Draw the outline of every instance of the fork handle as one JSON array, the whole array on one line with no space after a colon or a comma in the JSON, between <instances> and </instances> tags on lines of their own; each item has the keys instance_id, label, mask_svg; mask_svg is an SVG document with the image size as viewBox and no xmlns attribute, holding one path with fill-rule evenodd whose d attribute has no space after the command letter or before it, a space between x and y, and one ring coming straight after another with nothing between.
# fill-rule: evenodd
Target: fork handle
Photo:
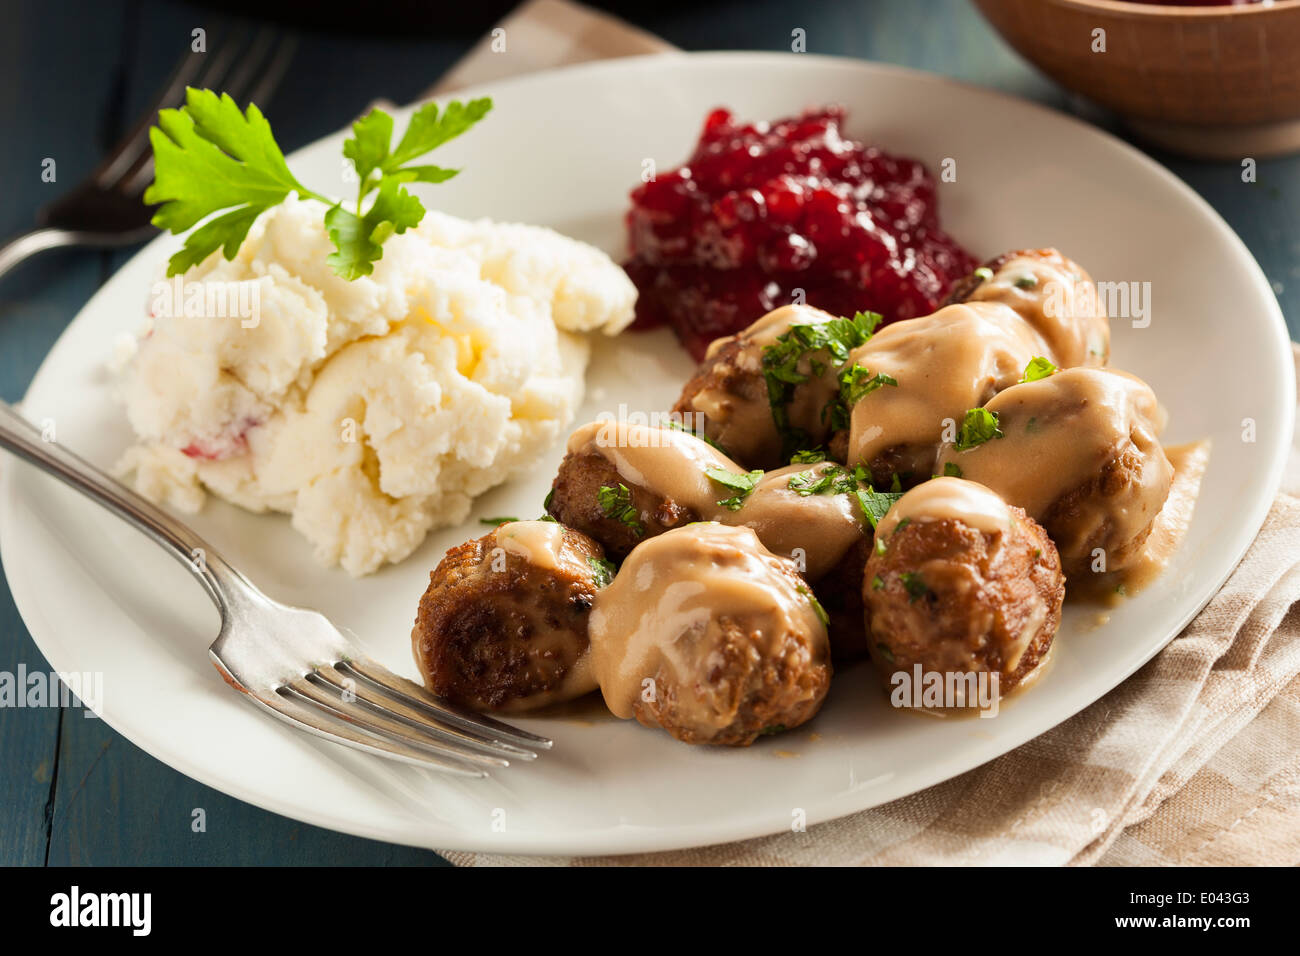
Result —
<instances>
[{"instance_id":1,"label":"fork handle","mask_svg":"<svg viewBox=\"0 0 1300 956\"><path fill-rule=\"evenodd\" d=\"M15 266L42 251L77 244L81 234L67 230L49 227L37 229L15 237L0 247L0 277Z\"/></svg>"},{"instance_id":2,"label":"fork handle","mask_svg":"<svg viewBox=\"0 0 1300 956\"><path fill-rule=\"evenodd\" d=\"M0 446L75 489L111 511L151 538L193 571L224 615L246 595L258 593L255 587L196 533L79 456L50 440L8 403L0 401Z\"/></svg>"}]
</instances>

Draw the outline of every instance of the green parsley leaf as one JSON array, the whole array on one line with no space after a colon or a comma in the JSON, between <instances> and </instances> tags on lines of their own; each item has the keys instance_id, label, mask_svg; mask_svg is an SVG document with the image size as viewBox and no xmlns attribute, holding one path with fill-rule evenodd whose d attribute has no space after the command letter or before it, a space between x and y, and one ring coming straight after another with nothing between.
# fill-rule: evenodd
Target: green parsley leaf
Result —
<instances>
[{"instance_id":1,"label":"green parsley leaf","mask_svg":"<svg viewBox=\"0 0 1300 956\"><path fill-rule=\"evenodd\" d=\"M343 151L358 173L360 184L355 209L348 210L306 187L293 176L264 116L254 104L242 112L231 96L187 87L184 107L162 110L149 138L154 152L155 179L143 196L144 203L159 206L151 221L160 228L178 234L217 214L187 236L184 247L169 260L168 276L179 274L220 250L227 259L233 259L257 217L293 194L331 206L324 216L326 229L336 249L327 259L334 272L349 281L371 273L387 239L418 224L426 210L402 185L409 182L443 183L458 171L408 163L469 129L491 109L490 99L450 103L441 114L434 103L417 110L396 149L390 148L394 119L376 108L353 124L353 135L345 140ZM363 209L363 199L373 191L377 194L369 209Z\"/></svg>"},{"instance_id":2,"label":"green parsley leaf","mask_svg":"<svg viewBox=\"0 0 1300 956\"><path fill-rule=\"evenodd\" d=\"M1027 365L1023 375L1019 382L1024 383L1036 381L1051 376L1059 369L1048 359L1044 357L1038 356L1033 358Z\"/></svg>"},{"instance_id":3,"label":"green parsley leaf","mask_svg":"<svg viewBox=\"0 0 1300 956\"><path fill-rule=\"evenodd\" d=\"M882 578L878 575L874 575L872 579L871 586L873 590L880 590L884 588L884 583Z\"/></svg>"},{"instance_id":4,"label":"green parsley leaf","mask_svg":"<svg viewBox=\"0 0 1300 956\"><path fill-rule=\"evenodd\" d=\"M967 411L964 417L955 446L956 450L963 451L976 447L991 439L1005 437L999 427L999 415L984 408L975 408Z\"/></svg>"},{"instance_id":5,"label":"green parsley leaf","mask_svg":"<svg viewBox=\"0 0 1300 956\"><path fill-rule=\"evenodd\" d=\"M822 462L826 460L826 452L820 449L804 450L795 452L789 459L789 464L812 464Z\"/></svg>"},{"instance_id":6,"label":"green parsley leaf","mask_svg":"<svg viewBox=\"0 0 1300 956\"><path fill-rule=\"evenodd\" d=\"M962 470L957 464L950 462L944 464L944 476L948 477L961 478L963 474Z\"/></svg>"},{"instance_id":7,"label":"green parsley leaf","mask_svg":"<svg viewBox=\"0 0 1300 956\"><path fill-rule=\"evenodd\" d=\"M889 646L883 643L877 643L876 648L884 659L890 663L895 663L895 658Z\"/></svg>"},{"instance_id":8,"label":"green parsley leaf","mask_svg":"<svg viewBox=\"0 0 1300 956\"><path fill-rule=\"evenodd\" d=\"M987 267L981 266L974 270L973 275L982 282L991 280L994 276L993 271Z\"/></svg>"},{"instance_id":9,"label":"green parsley leaf","mask_svg":"<svg viewBox=\"0 0 1300 956\"><path fill-rule=\"evenodd\" d=\"M753 490L765 473L761 470L754 470L742 475L719 468L706 468L705 473L712 481L739 493L735 496L717 501L718 505L733 511L739 510L748 496Z\"/></svg>"},{"instance_id":10,"label":"green parsley leaf","mask_svg":"<svg viewBox=\"0 0 1300 956\"><path fill-rule=\"evenodd\" d=\"M373 263L382 257L382 243L395 233L399 234L419 224L426 211L418 199L391 177L380 181L377 195L368 212L361 217L337 204L325 213L325 226L337 250L326 257L334 273L350 281L373 273Z\"/></svg>"},{"instance_id":11,"label":"green parsley leaf","mask_svg":"<svg viewBox=\"0 0 1300 956\"><path fill-rule=\"evenodd\" d=\"M772 417L783 442L783 454L788 456L795 450L808 444L808 435L801 429L793 428L789 422L788 407L797 386L809 381L811 372L816 375L824 374L826 365L815 358L819 353L826 352L837 367L847 361L851 350L865 343L882 320L877 313L859 312L852 319L834 318L822 322L793 325L772 344L763 348L762 364Z\"/></svg>"},{"instance_id":12,"label":"green parsley leaf","mask_svg":"<svg viewBox=\"0 0 1300 956\"><path fill-rule=\"evenodd\" d=\"M1025 290L1036 287L1038 283L1037 277L1031 274L1026 274L1016 278L1013 284L1018 288Z\"/></svg>"},{"instance_id":13,"label":"green parsley leaf","mask_svg":"<svg viewBox=\"0 0 1300 956\"><path fill-rule=\"evenodd\" d=\"M597 500L605 516L626 525L639 537L645 534L645 528L638 519L638 512L631 500L631 493L627 486L620 482L617 488L602 484L597 493Z\"/></svg>"},{"instance_id":14,"label":"green parsley leaf","mask_svg":"<svg viewBox=\"0 0 1300 956\"><path fill-rule=\"evenodd\" d=\"M544 498L543 507L545 511L549 511L553 501L555 493L555 489L553 486Z\"/></svg>"},{"instance_id":15,"label":"green parsley leaf","mask_svg":"<svg viewBox=\"0 0 1300 956\"><path fill-rule=\"evenodd\" d=\"M909 604L931 592L919 573L911 572L901 572L900 578L909 596Z\"/></svg>"},{"instance_id":16,"label":"green parsley leaf","mask_svg":"<svg viewBox=\"0 0 1300 956\"><path fill-rule=\"evenodd\" d=\"M866 487L857 489L855 493L860 507L871 528L875 529L891 508L902 496L902 492L876 492L870 485Z\"/></svg>"},{"instance_id":17,"label":"green parsley leaf","mask_svg":"<svg viewBox=\"0 0 1300 956\"><path fill-rule=\"evenodd\" d=\"M816 615L824 627L829 626L830 620L829 616L823 606L810 589L802 585L797 586L798 591L808 599Z\"/></svg>"},{"instance_id":18,"label":"green parsley leaf","mask_svg":"<svg viewBox=\"0 0 1300 956\"><path fill-rule=\"evenodd\" d=\"M507 523L512 523L520 521L517 517L502 516L500 517L494 517L480 518L480 523L484 525L497 526Z\"/></svg>"},{"instance_id":19,"label":"green parsley leaf","mask_svg":"<svg viewBox=\"0 0 1300 956\"><path fill-rule=\"evenodd\" d=\"M243 112L229 95L187 88L185 105L178 109L163 109L149 135L155 159L155 178L142 197L147 205L159 205L151 220L156 227L179 234L215 212L228 211L187 236L184 248L169 259L167 276L178 275L220 248L228 259L235 256L257 215L283 201L292 191L311 198L319 198L294 178L263 114L252 104Z\"/></svg>"},{"instance_id":20,"label":"green parsley leaf","mask_svg":"<svg viewBox=\"0 0 1300 956\"><path fill-rule=\"evenodd\" d=\"M600 589L610 585L616 573L616 567L612 562L604 558L588 557L587 561L593 572L593 581L596 588Z\"/></svg>"},{"instance_id":21,"label":"green parsley leaf","mask_svg":"<svg viewBox=\"0 0 1300 956\"><path fill-rule=\"evenodd\" d=\"M823 411L823 417L828 420L832 430L839 431L850 427L852 408L865 396L885 385L897 386L898 382L893 377L883 373L872 374L868 369L855 362L852 367L846 369L838 375L839 389L838 394L829 402Z\"/></svg>"},{"instance_id":22,"label":"green parsley leaf","mask_svg":"<svg viewBox=\"0 0 1300 956\"><path fill-rule=\"evenodd\" d=\"M775 735L783 732L787 729L785 725L781 724L774 724L765 727L759 732L761 736Z\"/></svg>"}]
</instances>

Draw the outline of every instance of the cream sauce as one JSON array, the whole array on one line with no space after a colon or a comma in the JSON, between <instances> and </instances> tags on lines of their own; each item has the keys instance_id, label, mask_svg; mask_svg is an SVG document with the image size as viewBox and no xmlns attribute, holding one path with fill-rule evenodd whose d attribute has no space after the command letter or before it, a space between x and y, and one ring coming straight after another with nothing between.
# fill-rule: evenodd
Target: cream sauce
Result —
<instances>
[{"instance_id":1,"label":"cream sauce","mask_svg":"<svg viewBox=\"0 0 1300 956\"><path fill-rule=\"evenodd\" d=\"M949 477L936 477L922 483L906 493L897 501L878 525L877 536L888 538L903 521L932 521L948 519L957 520L988 534L1004 534L1010 532L1012 517L1007 503L990 489L973 481Z\"/></svg>"},{"instance_id":2,"label":"cream sauce","mask_svg":"<svg viewBox=\"0 0 1300 956\"><path fill-rule=\"evenodd\" d=\"M515 521L500 526L496 531L496 543L507 552L523 559L533 566L554 571L560 570L562 564L577 565L564 548L564 526L556 522L542 521Z\"/></svg>"},{"instance_id":3,"label":"cream sauce","mask_svg":"<svg viewBox=\"0 0 1300 956\"><path fill-rule=\"evenodd\" d=\"M1106 365L1109 355L1109 323L1095 284L1081 267L1064 257L1054 255L1049 257L1021 256L1011 258L969 296L967 302L998 302L1013 309L1046 340L1051 350L1054 363L1061 367Z\"/></svg>"},{"instance_id":4,"label":"cream sauce","mask_svg":"<svg viewBox=\"0 0 1300 956\"><path fill-rule=\"evenodd\" d=\"M734 702L728 702L728 682L716 686L707 678L722 618L738 621L759 641L755 650L761 659L776 659L790 635L806 635L813 646L813 659L829 659L829 640L805 587L802 594L796 577L786 572L789 564L766 549L752 530L703 522L678 528L643 542L629 555L612 584L598 593L590 618L591 655L595 675L609 710L620 718L631 719L643 693L662 693L664 688L644 683L661 679L673 684L678 721L700 729L723 730L734 718Z\"/></svg>"},{"instance_id":5,"label":"cream sauce","mask_svg":"<svg viewBox=\"0 0 1300 956\"><path fill-rule=\"evenodd\" d=\"M1137 560L1123 568L1105 575L1089 576L1095 580L1086 587L1072 586L1070 596L1114 604L1124 597L1136 595L1162 573L1184 540L1191 521L1210 454L1210 440L1205 440L1166 448L1165 452L1173 469L1173 477L1168 497ZM1103 615L1102 623L1109 619L1109 615Z\"/></svg>"},{"instance_id":6,"label":"cream sauce","mask_svg":"<svg viewBox=\"0 0 1300 956\"><path fill-rule=\"evenodd\" d=\"M686 432L618 422L596 422L578 428L569 439L568 452L575 454L597 454L607 459L629 486L634 484L696 512L704 520L752 528L765 546L780 556L793 557L801 570L813 581L830 571L863 535L856 498L846 494L800 495L788 487L791 475L812 469L819 475L826 465L793 465L767 472L735 511L718 504L738 493L710 479L705 470L713 467L743 476L745 469L702 440Z\"/></svg>"},{"instance_id":7,"label":"cream sauce","mask_svg":"<svg viewBox=\"0 0 1300 956\"><path fill-rule=\"evenodd\" d=\"M903 445L933 452L943 437L946 421L959 425L966 411L984 404L997 393L1018 381L1032 357L1050 354L1046 342L1007 305L983 302L948 306L931 315L894 323L877 332L872 339L852 353L850 360L874 374L890 374L899 384L878 388L858 401L852 411L848 461L868 463L889 449Z\"/></svg>"},{"instance_id":8,"label":"cream sauce","mask_svg":"<svg viewBox=\"0 0 1300 956\"><path fill-rule=\"evenodd\" d=\"M990 400L986 407L998 415L1002 436L961 452L949 443L940 448L935 470L954 464L964 478L984 484L1040 522L1061 497L1095 478L1106 464L1127 449L1136 452L1144 462L1140 480L1117 495L1081 500L1065 531L1050 528L1065 565L1086 558L1085 548L1095 531L1109 521L1108 541L1118 546L1135 538L1159 512L1169 491L1172 469L1157 439L1164 415L1149 387L1136 377L1110 369L1072 368L1034 382L1014 385ZM1108 554L1111 570L1116 556Z\"/></svg>"}]
</instances>

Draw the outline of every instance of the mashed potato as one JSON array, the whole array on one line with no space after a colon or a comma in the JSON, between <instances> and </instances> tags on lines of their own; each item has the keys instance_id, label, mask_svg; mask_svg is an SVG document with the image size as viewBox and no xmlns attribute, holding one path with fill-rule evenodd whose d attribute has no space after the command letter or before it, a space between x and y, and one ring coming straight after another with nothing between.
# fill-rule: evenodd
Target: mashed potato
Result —
<instances>
[{"instance_id":1,"label":"mashed potato","mask_svg":"<svg viewBox=\"0 0 1300 956\"><path fill-rule=\"evenodd\" d=\"M263 215L232 262L215 255L154 292L149 326L120 359L121 395L139 441L118 466L143 495L193 513L201 507L207 490L250 510L287 512L322 562L361 575L408 556L432 528L464 521L474 498L528 465L562 434L581 399L588 349L583 332L618 333L632 320L636 291L619 267L600 251L540 227L464 221L430 211L417 229L389 239L372 276L349 282L334 276L325 259L333 249L323 229L319 204L289 201Z\"/></svg>"}]
</instances>

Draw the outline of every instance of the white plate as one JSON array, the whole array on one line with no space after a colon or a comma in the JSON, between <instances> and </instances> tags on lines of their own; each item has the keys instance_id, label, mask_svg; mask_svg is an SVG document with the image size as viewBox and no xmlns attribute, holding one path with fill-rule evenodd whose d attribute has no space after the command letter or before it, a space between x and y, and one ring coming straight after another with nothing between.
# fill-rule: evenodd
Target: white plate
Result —
<instances>
[{"instance_id":1,"label":"white plate","mask_svg":"<svg viewBox=\"0 0 1300 956\"><path fill-rule=\"evenodd\" d=\"M930 720L890 710L865 666L838 673L826 708L810 726L743 750L696 749L592 709L581 718L520 721L556 738L554 753L481 782L456 781L365 757L295 732L259 714L226 688L204 656L217 616L186 571L117 521L31 469L6 461L0 487L0 549L18 607L43 653L57 670L104 672L104 718L131 741L175 768L236 797L313 824L411 845L523 853L619 853L714 843L783 831L801 809L811 824L892 800L966 771L1041 733L1097 699L1159 650L1215 592L1253 539L1277 486L1292 425L1294 385L1284 321L1262 272L1224 222L1184 184L1134 149L1077 121L1014 99L903 69L813 56L741 53L643 58L571 68L493 85L494 114L439 160L468 170L428 198L449 213L542 223L622 253L621 216L647 157L665 168L684 159L709 108L725 103L743 117L769 118L833 100L848 106L851 133L937 167L946 156L957 160L957 182L941 186L944 219L980 257L1015 247L1057 245L1102 279L1151 282L1155 318L1145 330L1114 322L1114 363L1148 379L1170 411L1169 441L1212 438L1214 452L1188 540L1165 576L1097 627L1095 610L1068 610L1048 673L992 720ZM317 607L363 636L374 655L414 677L407 635L429 571L446 548L484 530L475 523L437 533L408 562L360 582L314 566L307 546L282 517L257 517L214 502L193 524L276 598ZM46 358L23 405L29 418L55 421L58 440L106 466L131 440L103 366L116 336L138 327L154 272L176 240L162 239L146 248L96 294ZM690 369L683 354L662 334L626 337L597 353L586 411L668 408ZM559 445L529 476L484 497L475 515L537 513L561 453ZM340 178L340 133L292 156L299 177L325 191ZM1255 421L1256 441L1243 442L1243 419Z\"/></svg>"}]
</instances>

